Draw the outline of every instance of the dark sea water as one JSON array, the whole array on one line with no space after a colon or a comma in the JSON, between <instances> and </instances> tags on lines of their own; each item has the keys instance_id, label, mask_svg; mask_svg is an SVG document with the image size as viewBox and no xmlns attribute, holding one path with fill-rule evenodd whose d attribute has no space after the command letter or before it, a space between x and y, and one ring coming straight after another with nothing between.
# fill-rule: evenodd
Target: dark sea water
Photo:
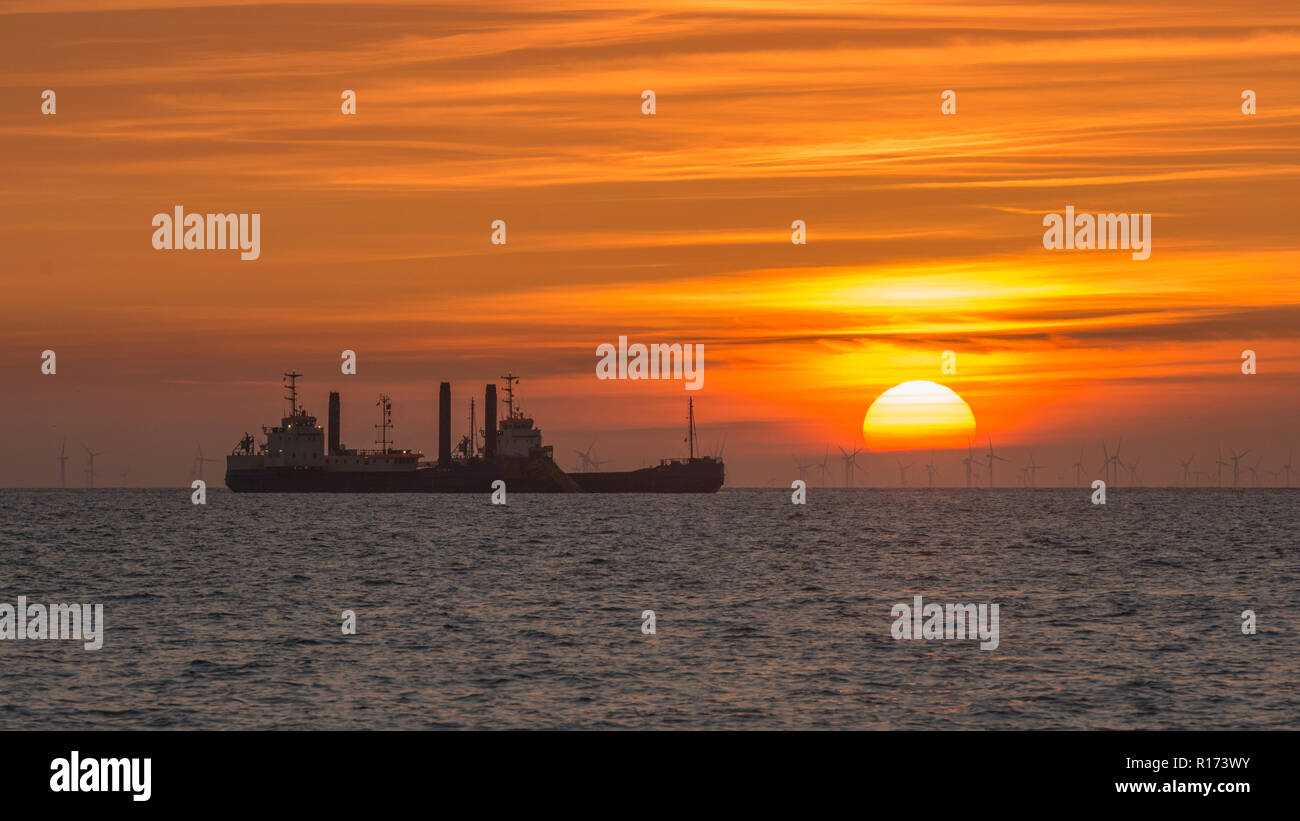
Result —
<instances>
[{"instance_id":1,"label":"dark sea water","mask_svg":"<svg viewBox=\"0 0 1300 821\"><path fill-rule=\"evenodd\" d=\"M1300 490L1112 490L1104 508L1081 490L812 490L805 507L792 506L786 490L730 490L711 496L512 496L503 508L477 496L262 496L210 491L207 506L191 506L188 490L0 491L0 602L102 602L107 626L103 649L88 652L74 641L0 641L0 729L689 728L1007 729L1014 728L1300 728ZM894 641L890 609L918 594L938 603L999 603L1000 647L981 652L977 641ZM341 635L340 612L356 611L358 634ZM1258 634L1242 635L1241 611L1257 612ZM641 612L657 614L657 634L643 636Z\"/></svg>"}]
</instances>

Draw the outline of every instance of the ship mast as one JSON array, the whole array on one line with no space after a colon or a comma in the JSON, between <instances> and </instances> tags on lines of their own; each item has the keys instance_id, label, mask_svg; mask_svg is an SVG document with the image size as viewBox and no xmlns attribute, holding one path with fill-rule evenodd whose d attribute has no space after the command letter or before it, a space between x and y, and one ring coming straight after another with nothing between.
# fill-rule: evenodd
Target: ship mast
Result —
<instances>
[{"instance_id":1,"label":"ship mast","mask_svg":"<svg viewBox=\"0 0 1300 821\"><path fill-rule=\"evenodd\" d=\"M689 450L689 457L692 461L694 457L695 425L693 413L693 396L688 399L688 428Z\"/></svg>"},{"instance_id":2,"label":"ship mast","mask_svg":"<svg viewBox=\"0 0 1300 821\"><path fill-rule=\"evenodd\" d=\"M513 389L513 383L519 381L520 378L509 372L500 378L506 380L506 395L505 402L507 409L507 418L512 419L516 418L516 411L514 410Z\"/></svg>"},{"instance_id":3,"label":"ship mast","mask_svg":"<svg viewBox=\"0 0 1300 821\"><path fill-rule=\"evenodd\" d=\"M289 383L287 385L282 383L282 387L289 389L289 394L283 397L289 400L291 404L289 416L296 415L301 409L297 402L296 385L296 378L304 375L296 371L292 371L283 374L284 379Z\"/></svg>"},{"instance_id":4,"label":"ship mast","mask_svg":"<svg viewBox=\"0 0 1300 821\"><path fill-rule=\"evenodd\" d=\"M376 443L381 444L383 454L389 453L389 444L388 431L392 427L391 418L391 401L389 396L385 394L380 394L380 400L377 404L381 409L381 424L374 426L381 431L381 440L376 440Z\"/></svg>"},{"instance_id":5,"label":"ship mast","mask_svg":"<svg viewBox=\"0 0 1300 821\"><path fill-rule=\"evenodd\" d=\"M471 397L470 406L470 447L469 451L466 455L468 459L473 459L477 452L476 421L475 399Z\"/></svg>"}]
</instances>

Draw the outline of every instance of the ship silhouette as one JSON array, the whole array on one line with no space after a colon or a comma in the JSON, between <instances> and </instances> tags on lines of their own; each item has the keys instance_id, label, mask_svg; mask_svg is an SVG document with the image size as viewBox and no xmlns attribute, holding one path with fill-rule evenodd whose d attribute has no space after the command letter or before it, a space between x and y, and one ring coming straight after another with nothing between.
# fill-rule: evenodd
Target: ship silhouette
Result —
<instances>
[{"instance_id":1,"label":"ship silhouette","mask_svg":"<svg viewBox=\"0 0 1300 821\"><path fill-rule=\"evenodd\" d=\"M723 485L725 474L722 459L695 455L693 400L688 400L688 456L661 460L658 465L631 471L566 473L554 461L553 447L542 443L542 431L517 407L513 387L520 377L506 374L505 417L497 418L497 384L486 384L484 400L484 428L463 439L454 454L451 447L451 383L441 382L439 392L438 459L428 463L420 451L397 449L391 440L391 399L381 394L378 450L349 449L340 443L341 400L338 391L329 394L327 431L299 402L297 381L303 374L293 371L284 374L289 410L279 426L262 428L266 441L260 444L247 432L227 459L226 486L234 492L414 493L491 493L493 481L504 480L510 493L713 493Z\"/></svg>"}]
</instances>

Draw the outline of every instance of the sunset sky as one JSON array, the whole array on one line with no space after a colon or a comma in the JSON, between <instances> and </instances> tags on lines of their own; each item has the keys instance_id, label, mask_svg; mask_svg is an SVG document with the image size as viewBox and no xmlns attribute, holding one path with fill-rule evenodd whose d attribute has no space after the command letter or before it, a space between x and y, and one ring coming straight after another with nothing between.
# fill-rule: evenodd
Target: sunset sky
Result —
<instances>
[{"instance_id":1,"label":"sunset sky","mask_svg":"<svg viewBox=\"0 0 1300 821\"><path fill-rule=\"evenodd\" d=\"M397 444L436 453L436 383L451 380L458 440L471 397L508 370L523 376L517 391L565 468L595 439L594 456L621 470L681 454L688 395L707 449L725 444L729 486L789 485L799 459L862 444L862 417L877 395L906 380L940 381L968 402L978 430L1018 467L1033 453L1049 486L1085 446L1088 475L1098 474L1101 441L1119 438L1149 485L1175 482L1178 456L1212 472L1216 448L1249 450L1276 472L1300 438L1300 4L1272 2L927 3L585 2L414 4L0 0L0 417L7 433L0 486L57 486L59 443L68 438L70 487L84 484L82 442L99 451L99 485L187 486L196 449L224 458L244 431L279 422L281 371L301 370L305 404L324 420L327 390L342 391L344 442L371 447L377 392L393 396ZM597 381L595 348L626 334L632 342L705 344L705 389L687 393L681 383ZM261 259L241 262L236 251L154 251L151 218L179 204L188 211L261 213ZM1152 257L1136 262L1127 251L1045 251L1042 217L1072 204L1079 213L1152 213ZM894 455L871 454L858 484L897 485ZM938 454L943 484L962 482L955 452ZM342 350L358 352L358 375L339 374ZM57 351L58 374L40 374L40 352ZM943 90L957 91L958 114L940 115ZM1256 350L1259 374L1241 374L1242 350ZM342 90L357 91L357 115L340 113ZM495 219L507 221L508 245L489 243ZM807 222L807 245L790 243L792 220ZM641 115L641 90L657 93L657 114ZM41 115L42 90L57 92L57 114ZM956 375L939 373L944 349L957 352ZM1258 94L1258 114L1241 113L1242 90ZM1000 468L999 484L1014 485L1016 468Z\"/></svg>"}]
</instances>

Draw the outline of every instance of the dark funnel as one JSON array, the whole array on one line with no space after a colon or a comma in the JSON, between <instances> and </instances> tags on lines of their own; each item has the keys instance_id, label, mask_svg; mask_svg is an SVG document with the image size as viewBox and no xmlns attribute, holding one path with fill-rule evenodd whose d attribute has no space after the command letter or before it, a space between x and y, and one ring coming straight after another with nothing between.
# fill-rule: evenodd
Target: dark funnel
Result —
<instances>
[{"instance_id":1,"label":"dark funnel","mask_svg":"<svg viewBox=\"0 0 1300 821\"><path fill-rule=\"evenodd\" d=\"M451 462L451 398L449 382L441 382L439 390L439 420L438 443L438 463L443 466L448 466Z\"/></svg>"},{"instance_id":2,"label":"dark funnel","mask_svg":"<svg viewBox=\"0 0 1300 821\"><path fill-rule=\"evenodd\" d=\"M328 434L327 455L336 455L339 450L340 430L340 396L338 392L330 392L328 407Z\"/></svg>"}]
</instances>

